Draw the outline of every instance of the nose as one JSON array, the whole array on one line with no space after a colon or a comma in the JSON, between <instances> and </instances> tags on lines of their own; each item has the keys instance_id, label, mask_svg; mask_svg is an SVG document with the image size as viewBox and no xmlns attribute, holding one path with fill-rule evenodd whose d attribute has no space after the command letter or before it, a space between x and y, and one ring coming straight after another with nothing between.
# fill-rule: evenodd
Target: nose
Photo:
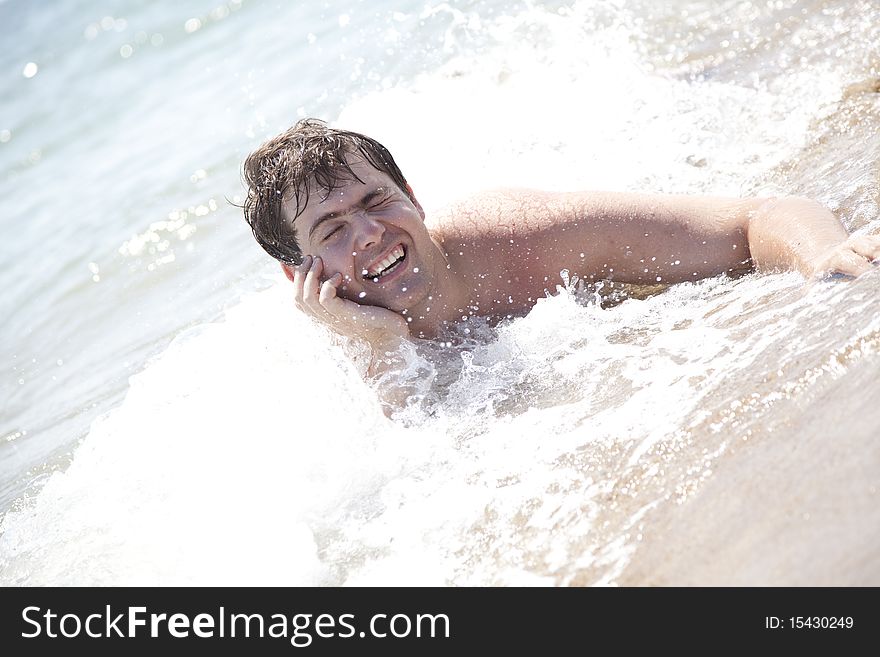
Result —
<instances>
[{"instance_id":1,"label":"nose","mask_svg":"<svg viewBox=\"0 0 880 657\"><path fill-rule=\"evenodd\" d=\"M365 212L359 212L354 220L356 229L355 232L356 245L357 249L362 250L380 243L385 230L383 224Z\"/></svg>"}]
</instances>

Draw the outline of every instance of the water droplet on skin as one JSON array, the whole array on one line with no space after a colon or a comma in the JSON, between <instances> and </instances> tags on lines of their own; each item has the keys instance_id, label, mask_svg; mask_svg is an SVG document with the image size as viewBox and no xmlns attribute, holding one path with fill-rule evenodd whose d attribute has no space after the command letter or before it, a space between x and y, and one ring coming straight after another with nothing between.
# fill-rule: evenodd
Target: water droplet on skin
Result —
<instances>
[{"instance_id":1,"label":"water droplet on skin","mask_svg":"<svg viewBox=\"0 0 880 657\"><path fill-rule=\"evenodd\" d=\"M352 256L357 256L357 252L355 251L353 251L352 254Z\"/></svg>"},{"instance_id":2,"label":"water droplet on skin","mask_svg":"<svg viewBox=\"0 0 880 657\"><path fill-rule=\"evenodd\" d=\"M368 270L364 269L363 271L362 269L362 276L366 277L368 273Z\"/></svg>"},{"instance_id":3,"label":"water droplet on skin","mask_svg":"<svg viewBox=\"0 0 880 657\"><path fill-rule=\"evenodd\" d=\"M407 287L402 287L401 291L404 292L408 291L407 290Z\"/></svg>"},{"instance_id":4,"label":"water droplet on skin","mask_svg":"<svg viewBox=\"0 0 880 657\"><path fill-rule=\"evenodd\" d=\"M375 277L371 280L375 283L377 283L379 279L378 277Z\"/></svg>"},{"instance_id":5,"label":"water droplet on skin","mask_svg":"<svg viewBox=\"0 0 880 657\"><path fill-rule=\"evenodd\" d=\"M364 298L366 296L366 292L363 292L363 291L358 294L359 298Z\"/></svg>"},{"instance_id":6,"label":"water droplet on skin","mask_svg":"<svg viewBox=\"0 0 880 657\"><path fill-rule=\"evenodd\" d=\"M414 267L413 270L414 273L418 273L419 272L419 268L418 267Z\"/></svg>"}]
</instances>

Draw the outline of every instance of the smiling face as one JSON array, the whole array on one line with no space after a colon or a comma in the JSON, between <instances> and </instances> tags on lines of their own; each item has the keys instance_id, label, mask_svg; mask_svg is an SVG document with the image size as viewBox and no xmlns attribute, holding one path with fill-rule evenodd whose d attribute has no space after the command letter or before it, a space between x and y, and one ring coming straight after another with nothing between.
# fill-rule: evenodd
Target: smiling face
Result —
<instances>
[{"instance_id":1,"label":"smiling face","mask_svg":"<svg viewBox=\"0 0 880 657\"><path fill-rule=\"evenodd\" d=\"M344 181L324 199L325 190L310 189L308 205L292 224L303 254L320 257L324 264L324 281L337 272L342 274L343 280L336 293L360 304L381 306L398 312L422 305L431 293L434 277L443 260L442 253L431 238L424 223L424 213L420 205L412 200L388 176L353 155L349 160L352 170L359 180ZM292 217L295 212L295 201L289 199L284 202L285 217Z\"/></svg>"}]
</instances>

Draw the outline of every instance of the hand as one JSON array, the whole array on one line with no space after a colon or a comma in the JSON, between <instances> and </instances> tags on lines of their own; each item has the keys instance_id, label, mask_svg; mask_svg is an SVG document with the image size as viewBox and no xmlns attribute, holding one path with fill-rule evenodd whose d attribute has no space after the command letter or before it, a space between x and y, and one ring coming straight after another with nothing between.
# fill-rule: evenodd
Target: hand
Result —
<instances>
[{"instance_id":1,"label":"hand","mask_svg":"<svg viewBox=\"0 0 880 657\"><path fill-rule=\"evenodd\" d=\"M342 335L362 338L372 343L409 338L409 328L405 319L402 315L382 307L362 305L338 296L337 289L343 279L342 274L336 273L322 283L323 263L320 257L305 256L301 264L295 269L293 277L296 307L318 321L327 325Z\"/></svg>"},{"instance_id":2,"label":"hand","mask_svg":"<svg viewBox=\"0 0 880 657\"><path fill-rule=\"evenodd\" d=\"M819 278L841 274L856 277L875 268L872 263L880 258L880 236L857 235L853 236L821 253L812 263L812 273L814 277Z\"/></svg>"}]
</instances>

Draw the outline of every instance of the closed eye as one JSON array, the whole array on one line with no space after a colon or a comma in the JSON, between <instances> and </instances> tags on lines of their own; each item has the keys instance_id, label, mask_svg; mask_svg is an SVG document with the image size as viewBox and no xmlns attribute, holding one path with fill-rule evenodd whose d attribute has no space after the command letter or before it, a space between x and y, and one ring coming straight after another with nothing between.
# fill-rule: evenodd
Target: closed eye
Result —
<instances>
[{"instance_id":1,"label":"closed eye","mask_svg":"<svg viewBox=\"0 0 880 657\"><path fill-rule=\"evenodd\" d=\"M338 225L322 237L321 242L326 241L330 239L335 235L339 233L342 229L342 225Z\"/></svg>"},{"instance_id":2,"label":"closed eye","mask_svg":"<svg viewBox=\"0 0 880 657\"><path fill-rule=\"evenodd\" d=\"M389 195L384 197L369 205L368 204L368 209L372 210L375 209L380 208L389 203L389 201L393 200L393 196Z\"/></svg>"}]
</instances>

